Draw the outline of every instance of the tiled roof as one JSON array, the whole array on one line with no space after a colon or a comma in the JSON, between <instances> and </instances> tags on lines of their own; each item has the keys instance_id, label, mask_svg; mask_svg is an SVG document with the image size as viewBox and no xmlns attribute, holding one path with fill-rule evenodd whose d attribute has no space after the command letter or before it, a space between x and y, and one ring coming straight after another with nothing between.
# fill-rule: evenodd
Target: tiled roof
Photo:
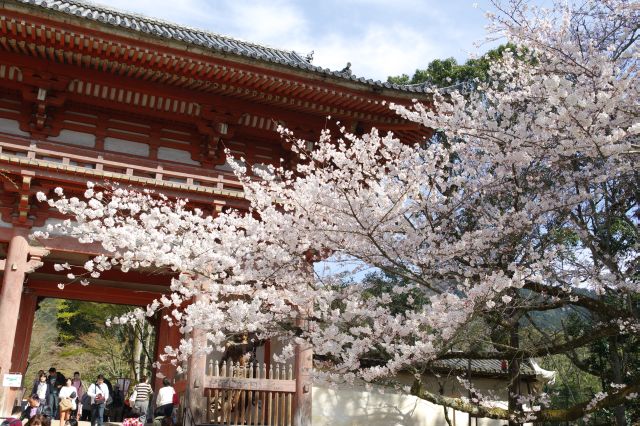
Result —
<instances>
[{"instance_id":1,"label":"tiled roof","mask_svg":"<svg viewBox=\"0 0 640 426\"><path fill-rule=\"evenodd\" d=\"M320 74L360 83L375 87L390 89L406 92L425 93L428 87L422 84L414 85L401 85L354 76L350 72L334 71L311 64L309 60L296 52L273 48L232 38L214 33L192 28L113 9L108 7L84 1L72 0L15 0L21 3L33 5L49 10L56 11L107 24L167 39L171 39L217 51L279 64Z\"/></svg>"},{"instance_id":2,"label":"tiled roof","mask_svg":"<svg viewBox=\"0 0 640 426\"><path fill-rule=\"evenodd\" d=\"M432 366L443 370L462 371L467 371L469 368L469 361L471 361L470 369L472 373L498 374L504 374L507 372L502 369L502 361L497 359L481 360L472 360L457 358L450 359L438 360L431 363ZM534 375L536 374L534 370L527 360L525 360L521 363L520 368L521 374L526 375Z\"/></svg>"}]
</instances>

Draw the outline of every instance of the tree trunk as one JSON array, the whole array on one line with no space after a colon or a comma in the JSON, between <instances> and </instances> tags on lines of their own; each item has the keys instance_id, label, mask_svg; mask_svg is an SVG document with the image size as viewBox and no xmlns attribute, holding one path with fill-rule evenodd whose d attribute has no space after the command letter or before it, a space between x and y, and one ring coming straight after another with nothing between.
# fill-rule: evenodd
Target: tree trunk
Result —
<instances>
[{"instance_id":1,"label":"tree trunk","mask_svg":"<svg viewBox=\"0 0 640 426\"><path fill-rule=\"evenodd\" d=\"M509 365L508 409L510 413L515 413L519 411L521 407L518 403L518 397L520 394L520 371L521 359L517 358L509 360ZM510 331L510 346L513 348L519 348L519 329L517 321ZM521 426L521 423L515 420L510 419L508 423L509 426Z\"/></svg>"},{"instance_id":2,"label":"tree trunk","mask_svg":"<svg viewBox=\"0 0 640 426\"><path fill-rule=\"evenodd\" d=\"M149 375L151 371L152 367L153 360L150 356L150 351L153 347L152 340L153 328L149 322L145 321L143 324L142 328L144 332L144 349L143 354L144 368L142 368L142 374Z\"/></svg>"},{"instance_id":3,"label":"tree trunk","mask_svg":"<svg viewBox=\"0 0 640 426\"><path fill-rule=\"evenodd\" d=\"M139 338L135 335L136 331L134 326L133 347L133 352L132 357L134 362L133 367L134 376L138 379L141 375L140 366L140 358L142 351L142 346Z\"/></svg>"},{"instance_id":4,"label":"tree trunk","mask_svg":"<svg viewBox=\"0 0 640 426\"><path fill-rule=\"evenodd\" d=\"M138 363L139 365L138 370L138 374L137 378L139 378L146 373L146 357L145 353L146 337L146 329L144 321L138 329L140 332L139 340L140 344L140 351L138 355Z\"/></svg>"},{"instance_id":5,"label":"tree trunk","mask_svg":"<svg viewBox=\"0 0 640 426\"><path fill-rule=\"evenodd\" d=\"M617 337L613 336L609 338L610 354L610 358L612 373L612 379L617 384L623 384L623 368L618 350ZM624 404L620 404L613 409L616 423L616 426L626 426L625 409ZM607 388L602 390L607 391Z\"/></svg>"}]
</instances>

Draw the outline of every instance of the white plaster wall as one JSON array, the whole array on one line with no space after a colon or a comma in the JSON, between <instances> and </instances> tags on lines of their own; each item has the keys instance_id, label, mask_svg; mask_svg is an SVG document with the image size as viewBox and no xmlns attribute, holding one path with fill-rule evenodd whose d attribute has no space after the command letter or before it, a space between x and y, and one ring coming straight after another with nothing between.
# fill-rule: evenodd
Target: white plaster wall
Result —
<instances>
[{"instance_id":1,"label":"white plaster wall","mask_svg":"<svg viewBox=\"0 0 640 426\"><path fill-rule=\"evenodd\" d=\"M4 118L0 118L0 132L4 132L10 134L22 136L29 136L29 133L20 130L18 121L8 119Z\"/></svg>"},{"instance_id":2,"label":"white plaster wall","mask_svg":"<svg viewBox=\"0 0 640 426\"><path fill-rule=\"evenodd\" d=\"M447 424L444 417L444 408L409 395L391 392L380 393L376 390L369 392L362 388L346 389L331 389L321 386L314 386L312 392L312 426L442 426ZM453 426L500 426L505 425L506 421L487 419L472 419L470 424L468 414L449 409L448 414Z\"/></svg>"},{"instance_id":3,"label":"white plaster wall","mask_svg":"<svg viewBox=\"0 0 640 426\"><path fill-rule=\"evenodd\" d=\"M95 135L92 134L63 129L57 137L49 137L48 140L66 143L86 147L95 147L96 140Z\"/></svg>"},{"instance_id":4,"label":"white plaster wall","mask_svg":"<svg viewBox=\"0 0 640 426\"><path fill-rule=\"evenodd\" d=\"M104 146L105 150L148 157L149 155L149 145L142 143L125 140L117 138L106 137L104 141Z\"/></svg>"},{"instance_id":5,"label":"white plaster wall","mask_svg":"<svg viewBox=\"0 0 640 426\"><path fill-rule=\"evenodd\" d=\"M159 160L165 160L187 164L194 165L200 165L201 163L192 159L191 157L191 153L188 151L165 147L159 147L157 155Z\"/></svg>"}]
</instances>

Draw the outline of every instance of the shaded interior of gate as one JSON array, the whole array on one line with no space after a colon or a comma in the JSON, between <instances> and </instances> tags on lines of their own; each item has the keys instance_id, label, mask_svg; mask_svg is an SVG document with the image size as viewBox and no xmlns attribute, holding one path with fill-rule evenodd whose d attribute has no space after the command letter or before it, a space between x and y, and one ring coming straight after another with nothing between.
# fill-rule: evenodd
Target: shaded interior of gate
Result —
<instances>
[{"instance_id":1,"label":"shaded interior of gate","mask_svg":"<svg viewBox=\"0 0 640 426\"><path fill-rule=\"evenodd\" d=\"M14 346L12 353L11 372L25 374L27 369L31 335L38 302L44 298L53 298L113 304L130 305L144 307L156 298L168 292L171 275L154 271L130 272L125 274L117 270L105 271L99 279L91 279L91 283L86 286L77 281L72 283L66 276L66 272L55 271L54 265L58 263L66 263L82 266L92 255L67 251L58 251L54 249L46 256L42 258L42 266L25 277ZM156 339L155 348L147 348L158 356L166 346L177 344L180 336L177 327L170 327L160 314L148 319L156 330ZM155 387L159 387L162 378L167 377L175 381L178 388L183 387L180 382L185 380L176 374L176 367L164 362L160 367L154 369L153 376ZM6 257L7 244L1 244L0 249L0 256ZM28 386L30 377L24 377L24 386ZM64 290L58 287L61 283L65 284Z\"/></svg>"}]
</instances>

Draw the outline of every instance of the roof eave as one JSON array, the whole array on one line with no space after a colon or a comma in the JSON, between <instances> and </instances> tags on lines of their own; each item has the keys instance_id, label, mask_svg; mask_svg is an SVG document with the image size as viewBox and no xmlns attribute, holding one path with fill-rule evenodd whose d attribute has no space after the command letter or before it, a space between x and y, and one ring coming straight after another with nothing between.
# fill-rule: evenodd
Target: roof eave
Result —
<instances>
[{"instance_id":1,"label":"roof eave","mask_svg":"<svg viewBox=\"0 0 640 426\"><path fill-rule=\"evenodd\" d=\"M371 80L365 80L361 78L354 80L347 77L339 77L329 72L301 69L292 65L279 63L259 58L248 57L243 55L200 46L189 42L142 32L132 29L90 19L51 9L46 9L36 5L4 0L0 3L0 7L12 11L66 24L80 27L126 39L134 40L139 42L173 50L177 52L183 52L202 57L202 59L220 59L248 67L259 68L285 74L312 81L326 83L346 89L361 92L368 92L377 96L406 101L416 99L428 101L430 95L417 87L415 91L410 91L386 87Z\"/></svg>"}]
</instances>

